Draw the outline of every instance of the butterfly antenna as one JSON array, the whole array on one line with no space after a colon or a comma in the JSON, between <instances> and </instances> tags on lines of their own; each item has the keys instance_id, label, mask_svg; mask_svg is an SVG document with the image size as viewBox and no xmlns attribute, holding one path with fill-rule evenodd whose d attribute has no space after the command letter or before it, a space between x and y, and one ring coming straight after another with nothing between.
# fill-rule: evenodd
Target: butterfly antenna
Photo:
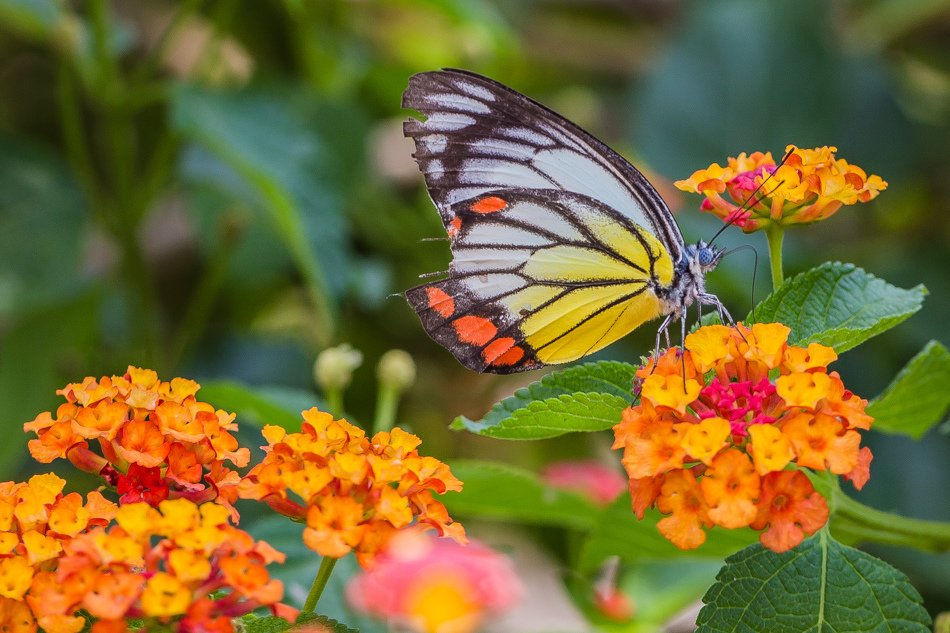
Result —
<instances>
[{"instance_id":1,"label":"butterfly antenna","mask_svg":"<svg viewBox=\"0 0 950 633\"><path fill-rule=\"evenodd\" d=\"M744 212L750 209L754 204L758 204L765 196L761 196L756 199L758 193L769 180L774 177L774 172L784 165L794 150L789 150L775 166L775 168L752 192L743 205L729 216L729 220L719 229L709 241L707 245L712 245L715 240L728 228L738 222L743 216ZM781 180L769 195L785 182Z\"/></svg>"},{"instance_id":2,"label":"butterfly antenna","mask_svg":"<svg viewBox=\"0 0 950 633\"><path fill-rule=\"evenodd\" d=\"M755 314L755 287L757 274L757 270L759 261L758 257L758 253L752 245L748 244L743 244L727 251L723 253L723 257L735 252L742 250L748 250L752 251L754 257L753 274L751 282L751 315L753 323L757 321Z\"/></svg>"}]
</instances>

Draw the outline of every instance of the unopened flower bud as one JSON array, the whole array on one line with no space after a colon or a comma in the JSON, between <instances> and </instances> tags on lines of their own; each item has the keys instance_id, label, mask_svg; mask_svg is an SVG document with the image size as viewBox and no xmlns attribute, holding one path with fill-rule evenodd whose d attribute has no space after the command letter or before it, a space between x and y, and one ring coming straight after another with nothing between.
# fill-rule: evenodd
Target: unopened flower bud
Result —
<instances>
[{"instance_id":1,"label":"unopened flower bud","mask_svg":"<svg viewBox=\"0 0 950 633\"><path fill-rule=\"evenodd\" d=\"M414 383L416 375L415 363L408 352L398 349L393 349L386 352L380 359L377 366L377 377L381 384L391 387L401 392L408 388Z\"/></svg>"},{"instance_id":2,"label":"unopened flower bud","mask_svg":"<svg viewBox=\"0 0 950 633\"><path fill-rule=\"evenodd\" d=\"M314 366L314 377L317 384L324 390L342 390L348 387L352 379L352 372L361 365L363 357L361 352L355 349L349 343L344 343L338 346L326 349L319 354Z\"/></svg>"}]
</instances>

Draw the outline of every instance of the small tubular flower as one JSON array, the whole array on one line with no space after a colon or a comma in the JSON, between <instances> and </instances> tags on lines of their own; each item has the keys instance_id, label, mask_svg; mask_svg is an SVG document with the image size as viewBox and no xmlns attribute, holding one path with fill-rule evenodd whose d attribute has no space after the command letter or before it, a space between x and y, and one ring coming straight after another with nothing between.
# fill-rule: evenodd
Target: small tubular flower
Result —
<instances>
[{"instance_id":1,"label":"small tubular flower","mask_svg":"<svg viewBox=\"0 0 950 633\"><path fill-rule=\"evenodd\" d=\"M375 566L350 580L346 590L346 598L355 609L386 621L397 628L415 633L472 633L488 617L510 608L520 599L522 589L511 562L504 556L479 543L471 542L465 548L450 540L432 538L430 533L411 528L397 533L378 557Z\"/></svg>"},{"instance_id":2,"label":"small tubular flower","mask_svg":"<svg viewBox=\"0 0 950 633\"><path fill-rule=\"evenodd\" d=\"M755 324L750 328L739 324L734 327L704 326L686 337L684 353L671 348L655 362L649 360L636 373L643 386L640 403L626 409L615 428L614 448L624 449L622 461L629 477L633 510L640 519L651 506L668 516L658 522L660 532L681 549L697 548L705 539L704 528L716 525L730 529L748 526L761 531L760 542L777 551L786 551L822 526L828 517L827 504L798 467L841 474L859 489L868 481L871 451L860 445L860 432L869 428L873 420L865 413L867 402L846 390L838 375L826 368L837 356L830 348L814 343L805 348L788 345L789 328L780 324ZM664 388L659 396L647 386L660 374ZM671 396L672 385L679 385L679 396Z\"/></svg>"},{"instance_id":3,"label":"small tubular flower","mask_svg":"<svg viewBox=\"0 0 950 633\"><path fill-rule=\"evenodd\" d=\"M804 150L790 144L786 149L787 157L782 165L778 165L770 152L741 153L738 157L728 159L725 168L716 163L695 172L689 178L675 182L676 187L684 191L705 195L700 208L747 232L763 229L771 223L784 225L816 222L830 217L843 206L870 201L887 187L887 182L836 156L837 148L827 146Z\"/></svg>"},{"instance_id":4,"label":"small tubular flower","mask_svg":"<svg viewBox=\"0 0 950 633\"><path fill-rule=\"evenodd\" d=\"M431 495L461 490L461 483L442 461L418 454L419 438L396 428L369 438L356 426L313 408L303 413L301 433L288 433L279 427L265 426L263 433L266 442L264 460L252 468L238 486L240 497L262 501L278 512L307 523L303 541L320 555L339 558L354 550L361 565L367 566L392 533L415 522L464 543L464 528L452 521L444 506Z\"/></svg>"},{"instance_id":5,"label":"small tubular flower","mask_svg":"<svg viewBox=\"0 0 950 633\"><path fill-rule=\"evenodd\" d=\"M80 469L98 474L118 490L121 504L143 501L156 505L167 498L185 497L197 503L213 499L229 508L237 496L236 487L239 477L224 464L245 467L251 457L248 449L239 447L232 433L236 431L235 416L196 399L199 385L191 380L175 378L168 382L161 381L154 371L130 366L124 375L98 378L88 377L78 383L73 383L56 392L68 400L54 414L46 411L24 425L24 431L37 433L28 445L31 455L43 464L65 457ZM92 450L90 443L98 445L99 452Z\"/></svg>"}]
</instances>

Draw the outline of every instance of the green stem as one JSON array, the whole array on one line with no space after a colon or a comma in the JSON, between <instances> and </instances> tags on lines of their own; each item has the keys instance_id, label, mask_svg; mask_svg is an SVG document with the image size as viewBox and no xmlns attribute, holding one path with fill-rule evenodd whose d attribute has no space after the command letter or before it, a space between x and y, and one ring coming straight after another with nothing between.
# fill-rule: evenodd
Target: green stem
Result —
<instances>
[{"instance_id":1,"label":"green stem","mask_svg":"<svg viewBox=\"0 0 950 633\"><path fill-rule=\"evenodd\" d=\"M326 400L329 411L335 418L341 418L344 412L343 401L343 390L336 388L325 388L325 394Z\"/></svg>"},{"instance_id":2,"label":"green stem","mask_svg":"<svg viewBox=\"0 0 950 633\"><path fill-rule=\"evenodd\" d=\"M836 528L862 540L911 547L922 551L941 552L950 551L950 523L946 522L928 521L904 517L874 509L853 499L836 489L832 494Z\"/></svg>"},{"instance_id":3,"label":"green stem","mask_svg":"<svg viewBox=\"0 0 950 633\"><path fill-rule=\"evenodd\" d=\"M381 383L378 392L374 422L374 432L390 431L395 423L395 418L401 393L399 389L390 384Z\"/></svg>"},{"instance_id":4,"label":"green stem","mask_svg":"<svg viewBox=\"0 0 950 633\"><path fill-rule=\"evenodd\" d=\"M322 593L326 586L333 569L338 559L332 557L324 556L322 560L315 579L302 609L302 613L313 613Z\"/></svg>"},{"instance_id":5,"label":"green stem","mask_svg":"<svg viewBox=\"0 0 950 633\"><path fill-rule=\"evenodd\" d=\"M782 255L782 249L784 233L784 228L780 225L773 223L766 229L766 233L769 250L769 256L771 268L773 291L778 289L784 282Z\"/></svg>"}]
</instances>

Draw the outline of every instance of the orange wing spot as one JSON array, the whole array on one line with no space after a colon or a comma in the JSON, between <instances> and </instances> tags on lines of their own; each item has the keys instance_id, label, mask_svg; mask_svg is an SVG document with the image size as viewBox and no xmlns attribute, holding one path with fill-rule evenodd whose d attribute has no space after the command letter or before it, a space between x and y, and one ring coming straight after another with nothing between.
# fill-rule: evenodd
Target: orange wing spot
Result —
<instances>
[{"instance_id":1,"label":"orange wing spot","mask_svg":"<svg viewBox=\"0 0 950 633\"><path fill-rule=\"evenodd\" d=\"M461 228L462 221L460 217L456 216L449 224L447 231L449 237L454 238L460 232Z\"/></svg>"},{"instance_id":2,"label":"orange wing spot","mask_svg":"<svg viewBox=\"0 0 950 633\"><path fill-rule=\"evenodd\" d=\"M515 339L508 337L500 338L490 343L482 352L483 358L487 364L499 366L510 366L515 364L524 357L525 353L523 348L515 345Z\"/></svg>"},{"instance_id":3,"label":"orange wing spot","mask_svg":"<svg viewBox=\"0 0 950 633\"><path fill-rule=\"evenodd\" d=\"M497 329L487 318L471 315L467 315L457 319L452 323L461 342L479 346L486 344L496 335Z\"/></svg>"},{"instance_id":4,"label":"orange wing spot","mask_svg":"<svg viewBox=\"0 0 950 633\"><path fill-rule=\"evenodd\" d=\"M484 214L492 213L500 211L506 208L508 203L502 198L494 196L483 198L472 204L470 208L473 212Z\"/></svg>"},{"instance_id":5,"label":"orange wing spot","mask_svg":"<svg viewBox=\"0 0 950 633\"><path fill-rule=\"evenodd\" d=\"M453 298L441 289L436 287L428 287L426 290L428 298L428 307L434 310L444 318L450 317L455 312L455 306Z\"/></svg>"}]
</instances>

